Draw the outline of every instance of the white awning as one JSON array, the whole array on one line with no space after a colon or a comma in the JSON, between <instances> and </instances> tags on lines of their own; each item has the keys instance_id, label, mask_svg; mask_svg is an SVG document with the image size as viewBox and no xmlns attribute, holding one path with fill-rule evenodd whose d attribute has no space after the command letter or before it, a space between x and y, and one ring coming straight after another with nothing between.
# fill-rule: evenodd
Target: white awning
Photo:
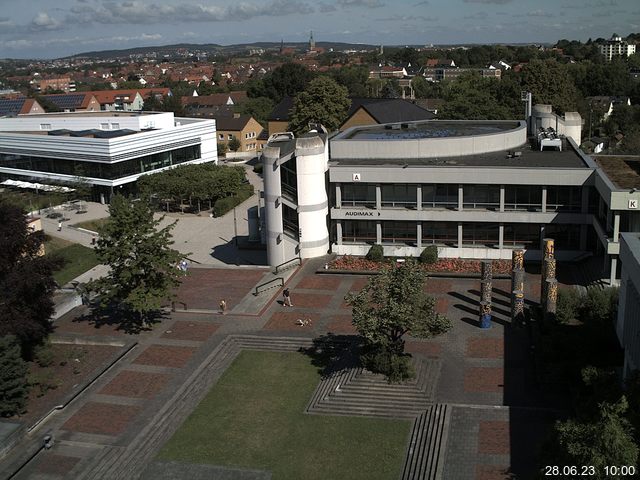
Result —
<instances>
[{"instance_id":1,"label":"white awning","mask_svg":"<svg viewBox=\"0 0 640 480\"><path fill-rule=\"evenodd\" d=\"M48 192L52 192L67 193L75 191L75 189L63 186L49 185L42 184L8 179L0 183L0 185L4 185L9 186L20 188L40 190Z\"/></svg>"}]
</instances>

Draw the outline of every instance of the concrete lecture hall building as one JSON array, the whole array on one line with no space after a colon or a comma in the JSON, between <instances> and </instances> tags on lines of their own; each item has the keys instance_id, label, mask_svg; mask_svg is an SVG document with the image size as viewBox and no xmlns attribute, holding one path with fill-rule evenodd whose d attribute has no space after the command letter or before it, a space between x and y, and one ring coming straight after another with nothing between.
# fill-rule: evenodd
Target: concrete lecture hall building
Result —
<instances>
[{"instance_id":1,"label":"concrete lecture hall building","mask_svg":"<svg viewBox=\"0 0 640 480\"><path fill-rule=\"evenodd\" d=\"M0 118L0 178L37 182L45 184L49 182L73 182L80 175L93 186L93 197L107 202L115 190L125 193L131 192L139 176L183 164L217 162L216 126L213 120L174 117L173 113L139 112L74 112L70 113L53 113Z\"/></svg>"},{"instance_id":2,"label":"concrete lecture hall building","mask_svg":"<svg viewBox=\"0 0 640 480\"><path fill-rule=\"evenodd\" d=\"M619 188L596 162L579 149L574 139L580 140L581 118L577 113L567 113L562 117L555 115L549 106L537 105L529 121L423 121L350 128L329 139L325 133L310 133L298 138L286 134L273 135L263 152L267 251L269 265L277 265L297 255L307 258L326 254L328 250L340 254L365 255L373 243L382 244L387 256L418 256L426 245L437 245L441 257L508 259L513 248L525 248L527 259L540 258L542 238L555 238L557 259L564 260L580 258L591 252L603 255L604 270L614 282L619 276L619 236L621 231L640 231L640 191Z\"/></svg>"}]
</instances>

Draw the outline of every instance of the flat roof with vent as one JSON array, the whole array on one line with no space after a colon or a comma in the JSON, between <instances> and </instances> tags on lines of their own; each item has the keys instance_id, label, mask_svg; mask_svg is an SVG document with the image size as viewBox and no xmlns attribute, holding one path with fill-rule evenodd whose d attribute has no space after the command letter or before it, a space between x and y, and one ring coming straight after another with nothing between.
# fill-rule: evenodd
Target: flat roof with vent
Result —
<instances>
[{"instance_id":1,"label":"flat roof with vent","mask_svg":"<svg viewBox=\"0 0 640 480\"><path fill-rule=\"evenodd\" d=\"M466 122L428 121L426 122L414 122L387 124L370 128L356 128L345 138L349 139L368 140L417 139L439 138L473 136L504 132L515 129L519 126L519 122L494 122L490 121L482 122Z\"/></svg>"},{"instance_id":2,"label":"flat roof with vent","mask_svg":"<svg viewBox=\"0 0 640 480\"><path fill-rule=\"evenodd\" d=\"M563 137L553 137L558 143L557 148L540 150L538 142L529 142L525 121L427 121L359 127L355 127L333 137L330 141L330 160L333 165L411 166L458 167L557 168L591 168L578 148Z\"/></svg>"}]
</instances>

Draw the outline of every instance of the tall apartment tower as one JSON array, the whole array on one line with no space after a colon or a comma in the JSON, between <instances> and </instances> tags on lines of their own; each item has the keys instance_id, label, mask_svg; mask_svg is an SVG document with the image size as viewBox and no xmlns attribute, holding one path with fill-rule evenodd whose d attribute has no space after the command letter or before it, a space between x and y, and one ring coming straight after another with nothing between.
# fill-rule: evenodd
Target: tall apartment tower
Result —
<instances>
[{"instance_id":1,"label":"tall apartment tower","mask_svg":"<svg viewBox=\"0 0 640 480\"><path fill-rule=\"evenodd\" d=\"M314 52L316 48L315 41L313 37L313 33L311 30L310 34L309 45L309 50L310 52Z\"/></svg>"},{"instance_id":2,"label":"tall apartment tower","mask_svg":"<svg viewBox=\"0 0 640 480\"><path fill-rule=\"evenodd\" d=\"M599 45L599 51L605 58L607 62L611 61L614 56L625 56L627 57L633 55L636 51L636 45L623 41L622 37L614 33L612 37L603 44Z\"/></svg>"}]
</instances>

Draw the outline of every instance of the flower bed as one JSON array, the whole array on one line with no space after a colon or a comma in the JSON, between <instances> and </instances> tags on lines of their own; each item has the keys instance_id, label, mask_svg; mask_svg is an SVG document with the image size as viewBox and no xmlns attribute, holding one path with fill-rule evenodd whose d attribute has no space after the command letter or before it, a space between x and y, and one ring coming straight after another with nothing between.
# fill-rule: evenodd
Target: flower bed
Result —
<instances>
[{"instance_id":1,"label":"flower bed","mask_svg":"<svg viewBox=\"0 0 640 480\"><path fill-rule=\"evenodd\" d=\"M372 271L379 271L384 267L393 264L394 259L387 259L383 262L378 262L367 259L363 257L345 255L332 260L328 265L330 270ZM480 273L482 260L477 260L450 258L439 259L435 264L424 264L423 267L427 272L450 273ZM511 270L511 260L492 260L493 273L498 274L510 274Z\"/></svg>"}]
</instances>

